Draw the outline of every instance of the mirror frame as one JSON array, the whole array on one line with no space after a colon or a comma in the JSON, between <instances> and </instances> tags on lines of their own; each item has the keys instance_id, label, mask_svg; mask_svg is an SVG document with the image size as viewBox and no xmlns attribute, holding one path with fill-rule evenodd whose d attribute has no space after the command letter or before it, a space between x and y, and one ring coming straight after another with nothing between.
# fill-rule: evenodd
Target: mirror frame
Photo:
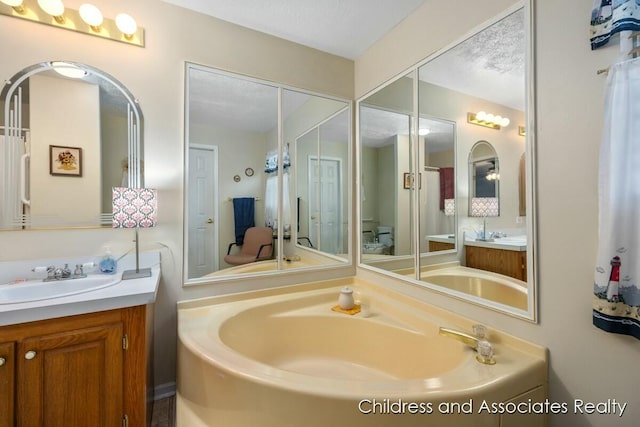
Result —
<instances>
[{"instance_id":1,"label":"mirror frame","mask_svg":"<svg viewBox=\"0 0 640 427\"><path fill-rule=\"evenodd\" d=\"M9 129L9 138L21 138L22 126L20 117L14 117L12 123L11 105L19 100L15 93L20 85L29 78L39 73L54 70L54 63L60 63L69 64L94 75L107 82L117 89L123 95L127 102L127 114L128 184L129 188L143 187L144 179L142 167L143 145L143 133L144 121L139 102L123 84L107 73L94 67L80 62L61 60L40 62L25 68L17 73L8 80L2 89L0 97L5 100L4 111L5 124L4 122L5 137ZM32 230L41 229L92 228L97 228L112 225L112 213L102 212L95 225L64 223L53 223L39 224L36 218L21 216L16 228L3 228L5 224L0 224L0 230L18 231L24 229ZM11 167L4 167L4 187L14 182L16 178L12 174L15 170ZM5 144L5 166L9 161L10 144ZM11 197L17 194L17 186L13 185L13 193L4 197Z\"/></svg>"},{"instance_id":2,"label":"mirror frame","mask_svg":"<svg viewBox=\"0 0 640 427\"><path fill-rule=\"evenodd\" d=\"M189 92L190 88L189 73L191 69L210 72L229 77L237 78L274 87L278 90L278 100L277 147L278 164L282 164L283 157L286 145L283 124L284 119L283 106L285 91L291 91L345 103L344 107L330 116L334 116L345 109L349 109L349 117L352 118L353 101L335 96L323 94L295 87L280 83L229 71L215 67L184 61L184 80L183 163L183 256L182 287L189 287L203 285L232 283L248 279L292 276L311 271L349 267L353 268L353 256L352 251L353 241L351 233L348 234L347 248L348 252L347 257L341 257L326 253L322 253L323 257L337 261L335 263L294 268L282 268L287 261L280 256L276 257L277 265L276 270L223 275L211 277L188 278L188 226L188 181L187 172L189 165L188 157L189 143ZM283 168L278 168L278 213L277 236L284 236L282 219L283 197L282 187L283 183ZM350 228L353 218L353 190L351 185L346 185L348 205L345 209L345 216ZM347 162L350 167L353 163L353 127L350 119L349 127L348 156ZM279 237L276 241L275 254L282 254L284 249L284 239ZM291 188L290 194L297 196L296 179L296 170L290 178ZM292 235L293 244L296 248L304 251L315 252L319 251L297 244ZM346 184L353 182L353 167L347 168Z\"/></svg>"},{"instance_id":3,"label":"mirror frame","mask_svg":"<svg viewBox=\"0 0 640 427\"><path fill-rule=\"evenodd\" d=\"M409 276L405 276L378 268L373 265L363 263L361 250L357 255L357 267L403 281L409 284L427 288L433 291L533 323L538 323L538 309L537 286L538 279L537 256L537 216L536 177L535 178L536 164L535 156L536 150L535 91L535 24L533 6L533 0L522 0L516 2L489 20L476 27L459 38L411 67L400 72L396 76L368 92L356 100L356 154L357 158L356 171L357 247L362 246L361 183L360 105L370 96L408 74L415 72L422 66L490 26L521 9L524 11L525 38L525 84L523 88L525 95L525 104L526 142L525 146L526 166L525 180L526 192L527 268L527 279L528 299L527 310L523 310L441 287ZM436 263L458 260L455 254L445 254L435 253L431 255L422 255L414 256L415 271L420 271L421 261L428 257ZM411 117L419 117L417 102L414 99L414 110ZM417 201L414 205L414 218L419 216ZM417 125L414 125L411 137L415 139L417 135ZM414 97L417 96L417 82L414 82ZM459 207L456 207L456 224L458 224ZM414 144L414 154L417 159L417 144ZM456 253L461 250L461 245L456 245ZM416 191L415 199L419 199Z\"/></svg>"}]
</instances>

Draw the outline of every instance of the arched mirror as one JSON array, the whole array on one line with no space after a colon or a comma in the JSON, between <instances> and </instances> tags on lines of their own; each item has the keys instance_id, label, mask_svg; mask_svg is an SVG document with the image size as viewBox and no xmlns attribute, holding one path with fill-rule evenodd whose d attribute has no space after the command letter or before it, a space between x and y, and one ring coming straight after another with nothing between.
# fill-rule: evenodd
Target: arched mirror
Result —
<instances>
[{"instance_id":1,"label":"arched mirror","mask_svg":"<svg viewBox=\"0 0 640 427\"><path fill-rule=\"evenodd\" d=\"M88 65L75 62L52 61L39 63L20 71L8 80L0 97L1 122L5 123L0 130L0 162L3 166L0 185L2 208L0 215L0 228L15 230L22 229L111 225L112 199L112 187L139 187L143 185L142 159L143 142L142 138L143 128L142 113L136 99L119 81L102 71Z\"/></svg>"},{"instance_id":2,"label":"arched mirror","mask_svg":"<svg viewBox=\"0 0 640 427\"><path fill-rule=\"evenodd\" d=\"M524 132L533 125L532 32L531 2L517 2L471 34L467 35L359 100L360 188L361 265L460 298L529 320L536 320L534 252L534 223L533 132ZM403 219L395 223L393 252L380 251L375 241L368 246L379 219L375 209L381 197L393 200L389 205L401 206ZM377 134L381 147L383 140L399 141L398 134L407 135L409 150L404 157L395 147L387 161L380 161L381 151L372 147ZM370 171L377 175L387 174L405 185L380 192L380 180L371 182ZM409 250L399 252L400 223L409 229ZM393 119L398 124L391 133L379 127ZM391 197L403 193L407 199L406 205ZM378 185L377 195L368 190L371 185ZM474 280L484 274L486 282Z\"/></svg>"},{"instance_id":3,"label":"arched mirror","mask_svg":"<svg viewBox=\"0 0 640 427\"><path fill-rule=\"evenodd\" d=\"M348 101L286 88L281 85L194 64L186 64L185 137L185 205L184 284L191 285L246 276L346 264L349 260L350 176L351 148L350 105Z\"/></svg>"},{"instance_id":4,"label":"arched mirror","mask_svg":"<svg viewBox=\"0 0 640 427\"><path fill-rule=\"evenodd\" d=\"M499 189L500 177L499 160L496 152L493 146L487 141L478 141L473 146L470 151L468 158L469 184L469 197L468 201L469 209L469 216L473 217L492 216L499 216L500 212L500 193Z\"/></svg>"}]
</instances>

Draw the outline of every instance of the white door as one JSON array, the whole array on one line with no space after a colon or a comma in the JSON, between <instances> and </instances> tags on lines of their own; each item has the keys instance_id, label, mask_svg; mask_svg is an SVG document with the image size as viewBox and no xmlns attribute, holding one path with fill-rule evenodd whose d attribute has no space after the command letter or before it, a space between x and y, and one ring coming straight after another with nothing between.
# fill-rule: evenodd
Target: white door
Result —
<instances>
[{"instance_id":1,"label":"white door","mask_svg":"<svg viewBox=\"0 0 640 427\"><path fill-rule=\"evenodd\" d=\"M315 248L324 252L335 254L344 253L342 238L342 220L341 159L322 158L318 161L317 157L309 156L309 237Z\"/></svg>"},{"instance_id":2,"label":"white door","mask_svg":"<svg viewBox=\"0 0 640 427\"><path fill-rule=\"evenodd\" d=\"M218 270L218 241L217 206L216 202L217 198L217 147L191 144L189 148L189 172L188 193L189 207L187 244L189 257L187 278L197 278Z\"/></svg>"}]
</instances>

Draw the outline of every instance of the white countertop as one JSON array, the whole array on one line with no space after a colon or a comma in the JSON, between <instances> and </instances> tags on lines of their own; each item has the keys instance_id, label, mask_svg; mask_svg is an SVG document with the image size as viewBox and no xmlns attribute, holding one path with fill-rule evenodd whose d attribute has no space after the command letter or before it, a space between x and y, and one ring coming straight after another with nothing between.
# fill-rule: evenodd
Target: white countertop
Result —
<instances>
[{"instance_id":1,"label":"white countertop","mask_svg":"<svg viewBox=\"0 0 640 427\"><path fill-rule=\"evenodd\" d=\"M444 243L448 243L455 244L455 236L450 234L444 234L440 235L426 235L425 240Z\"/></svg>"},{"instance_id":2,"label":"white countertop","mask_svg":"<svg viewBox=\"0 0 640 427\"><path fill-rule=\"evenodd\" d=\"M151 277L138 279L122 280L115 284L104 288L77 294L29 302L0 304L0 326L8 325L60 317L150 304L155 302L160 278L160 252L155 252L140 254L140 268L151 267ZM135 268L135 258L129 255L118 263L117 277L121 277L124 270ZM15 264L46 265L53 265L53 260L38 260L34 261L20 261ZM69 259L56 261L55 266L67 262L72 265L83 260ZM4 268L11 263L2 263ZM51 286L55 286L55 282L51 282Z\"/></svg>"},{"instance_id":3,"label":"white countertop","mask_svg":"<svg viewBox=\"0 0 640 427\"><path fill-rule=\"evenodd\" d=\"M492 241L484 241L466 238L464 241L464 245L469 246L483 247L488 248L508 250L515 251L526 251L527 247L526 240L521 239L517 239L506 237L504 238L497 238Z\"/></svg>"}]
</instances>

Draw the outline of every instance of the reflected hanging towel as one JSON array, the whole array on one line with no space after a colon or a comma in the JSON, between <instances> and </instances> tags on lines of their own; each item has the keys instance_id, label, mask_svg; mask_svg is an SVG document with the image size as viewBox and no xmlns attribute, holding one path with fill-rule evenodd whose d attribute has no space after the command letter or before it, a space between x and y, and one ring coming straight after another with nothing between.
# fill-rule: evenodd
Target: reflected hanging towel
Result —
<instances>
[{"instance_id":1,"label":"reflected hanging towel","mask_svg":"<svg viewBox=\"0 0 640 427\"><path fill-rule=\"evenodd\" d=\"M608 73L605 103L605 116L600 154L599 183L599 241L594 280L593 317L594 325L606 331L634 336L640 340L640 59L634 59L613 65Z\"/></svg>"},{"instance_id":2,"label":"reflected hanging towel","mask_svg":"<svg viewBox=\"0 0 640 427\"><path fill-rule=\"evenodd\" d=\"M592 50L605 45L615 33L622 31L636 31L640 30L640 0L594 0L591 16L590 39Z\"/></svg>"},{"instance_id":3,"label":"reflected hanging towel","mask_svg":"<svg viewBox=\"0 0 640 427\"><path fill-rule=\"evenodd\" d=\"M440 177L440 194L439 207L441 211L444 211L445 203L445 199L454 199L455 186L454 167L442 167L439 169Z\"/></svg>"},{"instance_id":4,"label":"reflected hanging towel","mask_svg":"<svg viewBox=\"0 0 640 427\"><path fill-rule=\"evenodd\" d=\"M245 198L234 198L233 203L234 209L235 235L236 245L243 245L244 236L247 229L255 226L255 199L247 197Z\"/></svg>"}]
</instances>

